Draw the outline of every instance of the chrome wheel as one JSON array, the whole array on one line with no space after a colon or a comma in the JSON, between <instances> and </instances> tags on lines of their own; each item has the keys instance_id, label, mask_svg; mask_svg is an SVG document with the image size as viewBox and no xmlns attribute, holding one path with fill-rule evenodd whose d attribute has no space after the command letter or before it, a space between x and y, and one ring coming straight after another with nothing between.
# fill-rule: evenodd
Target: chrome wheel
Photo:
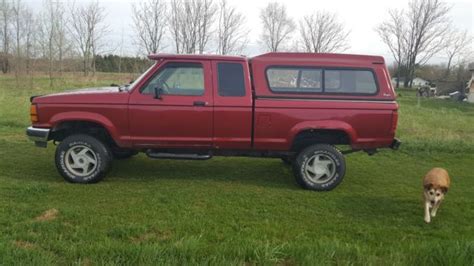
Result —
<instances>
[{"instance_id":1,"label":"chrome wheel","mask_svg":"<svg viewBox=\"0 0 474 266\"><path fill-rule=\"evenodd\" d=\"M324 154L315 154L305 163L305 174L312 182L320 184L328 182L336 173L336 164L334 160L330 157Z\"/></svg>"},{"instance_id":2,"label":"chrome wheel","mask_svg":"<svg viewBox=\"0 0 474 266\"><path fill-rule=\"evenodd\" d=\"M76 176L81 177L85 177L90 175L97 169L98 163L97 156L94 151L90 148L84 145L78 145L70 148L66 153L64 162L68 171L69 171Z\"/></svg>"}]
</instances>

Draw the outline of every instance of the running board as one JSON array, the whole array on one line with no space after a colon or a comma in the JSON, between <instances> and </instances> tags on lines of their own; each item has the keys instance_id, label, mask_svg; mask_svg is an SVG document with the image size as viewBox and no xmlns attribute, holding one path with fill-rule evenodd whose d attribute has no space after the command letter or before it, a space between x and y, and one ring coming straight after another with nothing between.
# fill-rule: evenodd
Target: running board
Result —
<instances>
[{"instance_id":1,"label":"running board","mask_svg":"<svg viewBox=\"0 0 474 266\"><path fill-rule=\"evenodd\" d=\"M213 157L209 154L193 154L175 153L155 152L151 150L147 150L146 153L147 156L154 159L168 159L189 160L207 160L212 158Z\"/></svg>"}]
</instances>

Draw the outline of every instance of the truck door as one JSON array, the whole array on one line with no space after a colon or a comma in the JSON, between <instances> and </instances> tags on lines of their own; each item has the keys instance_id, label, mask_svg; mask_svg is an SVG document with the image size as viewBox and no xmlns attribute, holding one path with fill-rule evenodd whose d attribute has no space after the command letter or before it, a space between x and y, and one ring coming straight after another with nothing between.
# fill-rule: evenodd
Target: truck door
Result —
<instances>
[{"instance_id":1,"label":"truck door","mask_svg":"<svg viewBox=\"0 0 474 266\"><path fill-rule=\"evenodd\" d=\"M251 149L252 127L252 96L249 70L247 61L216 61L212 62L214 76L213 80L214 84L214 147L217 149Z\"/></svg>"},{"instance_id":2,"label":"truck door","mask_svg":"<svg viewBox=\"0 0 474 266\"><path fill-rule=\"evenodd\" d=\"M180 60L176 61L164 61L157 70L142 86L133 90L129 103L129 122L132 142L135 148L176 148L183 147L208 148L212 147L213 129L212 82L210 61ZM156 91L160 97L155 97Z\"/></svg>"}]
</instances>

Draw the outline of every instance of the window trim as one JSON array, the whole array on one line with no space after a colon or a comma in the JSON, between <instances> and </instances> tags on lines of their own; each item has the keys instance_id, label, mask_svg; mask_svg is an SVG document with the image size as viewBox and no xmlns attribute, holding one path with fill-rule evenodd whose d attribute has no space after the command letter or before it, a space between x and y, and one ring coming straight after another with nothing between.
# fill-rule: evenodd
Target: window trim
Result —
<instances>
[{"instance_id":1,"label":"window trim","mask_svg":"<svg viewBox=\"0 0 474 266\"><path fill-rule=\"evenodd\" d=\"M270 65L265 68L264 72L266 83L268 88L272 94L290 94L313 95L321 95L356 96L374 96L379 94L380 88L377 76L373 68L363 67L340 67L318 66L306 66L284 65ZM271 88L270 83L268 77L268 72L271 68L294 69L300 70L301 69L313 69L322 71L322 81L321 92L315 92L293 91L276 91ZM325 92L325 70L334 70L365 71L369 71L373 76L376 87L375 92L371 93L356 93L334 92Z\"/></svg>"},{"instance_id":2,"label":"window trim","mask_svg":"<svg viewBox=\"0 0 474 266\"><path fill-rule=\"evenodd\" d=\"M240 62L235 62L219 61L221 62L216 62L216 66L217 86L217 93L219 97L232 98L246 97L247 95L247 87L245 81L245 72L244 65ZM221 95L220 84L220 78L219 65L222 64L235 64L240 66L242 70L242 83L244 91L244 94L239 96L231 96Z\"/></svg>"},{"instance_id":3,"label":"window trim","mask_svg":"<svg viewBox=\"0 0 474 266\"><path fill-rule=\"evenodd\" d=\"M139 88L139 93L142 95L151 95L147 93L143 93L143 91L150 83L150 82L170 65L189 65L199 65L201 68L203 72L203 90L201 94L197 95L193 95L171 94L162 94L165 96L174 96L195 97L201 97L205 95L206 94L206 90L205 69L204 65L200 62L175 62L171 61L173 62L167 62L158 68L154 74Z\"/></svg>"}]
</instances>

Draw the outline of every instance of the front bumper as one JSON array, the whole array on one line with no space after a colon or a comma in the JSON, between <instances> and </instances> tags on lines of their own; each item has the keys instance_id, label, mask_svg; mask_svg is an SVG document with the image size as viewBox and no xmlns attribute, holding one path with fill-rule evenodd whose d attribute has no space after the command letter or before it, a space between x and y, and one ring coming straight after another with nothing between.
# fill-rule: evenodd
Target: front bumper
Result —
<instances>
[{"instance_id":1,"label":"front bumper","mask_svg":"<svg viewBox=\"0 0 474 266\"><path fill-rule=\"evenodd\" d=\"M31 141L34 141L36 146L41 147L47 147L47 142L49 138L50 130L51 129L40 128L28 127L26 131L26 134Z\"/></svg>"},{"instance_id":2,"label":"front bumper","mask_svg":"<svg viewBox=\"0 0 474 266\"><path fill-rule=\"evenodd\" d=\"M394 139L389 147L394 150L398 150L402 142L399 139L395 138Z\"/></svg>"}]
</instances>

